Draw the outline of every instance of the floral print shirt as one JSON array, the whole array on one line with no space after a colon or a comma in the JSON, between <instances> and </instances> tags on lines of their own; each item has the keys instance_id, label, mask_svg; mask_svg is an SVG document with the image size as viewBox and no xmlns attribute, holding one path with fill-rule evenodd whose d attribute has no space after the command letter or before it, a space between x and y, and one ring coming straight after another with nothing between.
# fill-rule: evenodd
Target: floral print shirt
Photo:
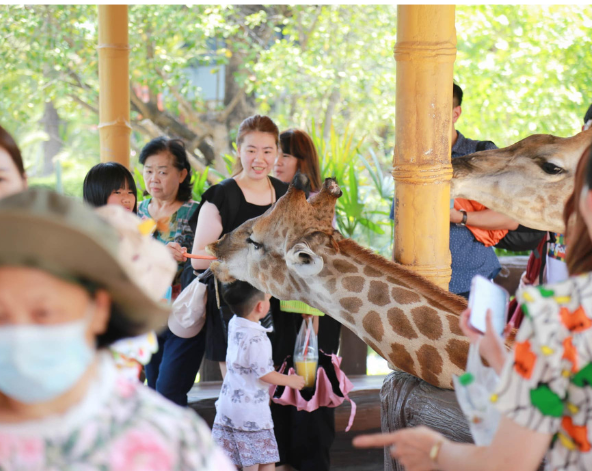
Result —
<instances>
[{"instance_id":1,"label":"floral print shirt","mask_svg":"<svg viewBox=\"0 0 592 471\"><path fill-rule=\"evenodd\" d=\"M9 471L182 471L206 470L211 471L229 471L235 469L214 443L207 425L192 410L179 407L137 381L130 381L118 373L109 354L101 352L98 376L83 399L63 414L23 423L0 423L0 471Z\"/></svg>"},{"instance_id":2,"label":"floral print shirt","mask_svg":"<svg viewBox=\"0 0 592 471\"><path fill-rule=\"evenodd\" d=\"M184 247L191 253L193 246L195 234L190 225L189 221L199 207L199 203L192 200L188 200L174 213L171 215L169 225L169 232L165 233L155 230L154 237L166 245L171 242L175 242ZM142 201L138 207L138 215L142 220L150 219L149 206L151 197ZM177 284L185 262L178 262L179 268L173 284Z\"/></svg>"},{"instance_id":3,"label":"floral print shirt","mask_svg":"<svg viewBox=\"0 0 592 471\"><path fill-rule=\"evenodd\" d=\"M246 431L259 431L265 429L273 429L273 423L269 403L269 384L258 379L274 370L271 343L267 335L273 328L266 329L260 324L235 315L229 322L228 345L226 360L227 366L227 371L216 406L216 415L214 423L239 430Z\"/></svg>"},{"instance_id":4,"label":"floral print shirt","mask_svg":"<svg viewBox=\"0 0 592 471\"><path fill-rule=\"evenodd\" d=\"M535 431L554 435L547 458L547 469L558 470L592 469L592 273L570 278L562 283L528 288L517 295L525 316L517 336L512 356L505 364L497 391L491 399L503 414L520 425Z\"/></svg>"}]
</instances>

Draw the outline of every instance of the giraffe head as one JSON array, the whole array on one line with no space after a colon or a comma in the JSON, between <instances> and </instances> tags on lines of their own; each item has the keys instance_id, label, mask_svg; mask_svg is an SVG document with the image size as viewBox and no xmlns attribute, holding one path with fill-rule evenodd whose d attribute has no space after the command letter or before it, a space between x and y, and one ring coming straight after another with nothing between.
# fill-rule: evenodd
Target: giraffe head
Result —
<instances>
[{"instance_id":1,"label":"giraffe head","mask_svg":"<svg viewBox=\"0 0 592 471\"><path fill-rule=\"evenodd\" d=\"M336 199L341 196L341 191L334 179L326 179L320 192L307 201L304 190L308 182L307 176L297 174L285 195L278 200L276 204L261 216L248 221L206 248L210 253L218 258L210 267L221 282L230 282L236 279L249 282L255 287L280 299L290 299L301 287L299 280L317 275L323 270L325 263L323 256L325 251L339 251L334 237L341 238L340 234L334 230L332 224L334 216Z\"/></svg>"},{"instance_id":2,"label":"giraffe head","mask_svg":"<svg viewBox=\"0 0 592 471\"><path fill-rule=\"evenodd\" d=\"M506 214L525 226L537 229L564 232L562 215L565 202L573 190L575 170L579 160L588 146L592 143L592 129L568 138L562 138L549 135L532 135L506 148L490 150L452 159L453 177L451 184L451 193L453 197L460 197L475 200L494 210Z\"/></svg>"}]
</instances>

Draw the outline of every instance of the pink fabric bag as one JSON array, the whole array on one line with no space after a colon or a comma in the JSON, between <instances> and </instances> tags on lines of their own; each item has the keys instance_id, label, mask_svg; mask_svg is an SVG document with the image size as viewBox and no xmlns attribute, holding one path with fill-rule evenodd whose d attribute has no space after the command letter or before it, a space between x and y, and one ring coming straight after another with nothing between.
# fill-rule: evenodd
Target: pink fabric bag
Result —
<instances>
[{"instance_id":1,"label":"pink fabric bag","mask_svg":"<svg viewBox=\"0 0 592 471\"><path fill-rule=\"evenodd\" d=\"M354 421L356 410L356 405L354 401L349 398L348 393L353 389L353 385L340 368L342 359L334 354L328 355L319 350L319 356L330 357L336 378L337 385L342 394L342 396L335 392L334 387L323 366L318 367L314 393L310 399L306 400L302 395L300 391L287 387L283 387L283 391L277 391L282 394L276 394L277 386L272 384L269 391L270 396L275 403L282 405L289 405L296 406L298 411L304 410L310 412L314 411L320 407L336 407L342 404L346 398L351 404L351 411L349 421L345 431L349 431ZM285 361L278 372L283 374L287 366L287 361ZM294 368L290 367L287 375L292 375L296 374Z\"/></svg>"}]
</instances>

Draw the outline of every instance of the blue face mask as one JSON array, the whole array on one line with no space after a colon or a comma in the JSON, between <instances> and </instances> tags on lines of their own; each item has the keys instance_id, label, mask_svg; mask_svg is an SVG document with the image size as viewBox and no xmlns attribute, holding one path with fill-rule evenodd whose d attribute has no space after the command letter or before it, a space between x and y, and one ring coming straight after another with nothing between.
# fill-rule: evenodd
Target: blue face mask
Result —
<instances>
[{"instance_id":1,"label":"blue face mask","mask_svg":"<svg viewBox=\"0 0 592 471\"><path fill-rule=\"evenodd\" d=\"M52 400L69 391L87 370L95 355L95 350L89 346L85 338L85 333L88 323L88 316L81 320L57 325L16 325L0 326L0 392L18 401L31 404Z\"/></svg>"}]
</instances>

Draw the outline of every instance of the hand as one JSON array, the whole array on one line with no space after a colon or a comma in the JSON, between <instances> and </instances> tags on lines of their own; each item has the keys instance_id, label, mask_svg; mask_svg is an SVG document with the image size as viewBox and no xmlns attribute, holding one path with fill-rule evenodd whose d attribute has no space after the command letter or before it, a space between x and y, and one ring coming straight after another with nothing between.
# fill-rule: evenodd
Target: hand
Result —
<instances>
[{"instance_id":1,"label":"hand","mask_svg":"<svg viewBox=\"0 0 592 471\"><path fill-rule=\"evenodd\" d=\"M440 434L424 426L407 429L388 434L384 434L364 435L356 437L353 441L354 446L360 448L379 448L391 445L390 452L391 456L399 461L407 471L429 471L437 469L437 464L430 459L429 455L432 448L438 441L442 441L442 447L445 445L446 439Z\"/></svg>"},{"instance_id":2,"label":"hand","mask_svg":"<svg viewBox=\"0 0 592 471\"><path fill-rule=\"evenodd\" d=\"M453 223L458 224L462 222L463 217L463 213L458 210L451 208L450 211L450 222Z\"/></svg>"},{"instance_id":3,"label":"hand","mask_svg":"<svg viewBox=\"0 0 592 471\"><path fill-rule=\"evenodd\" d=\"M288 386L292 388L293 389L301 390L304 388L305 384L305 379L301 376L297 375L293 375L288 377Z\"/></svg>"},{"instance_id":4,"label":"hand","mask_svg":"<svg viewBox=\"0 0 592 471\"><path fill-rule=\"evenodd\" d=\"M183 254L187 253L187 248L183 247L179 244L176 242L168 242L167 246L171 252L174 258L177 262L182 262L186 260L186 258Z\"/></svg>"},{"instance_id":5,"label":"hand","mask_svg":"<svg viewBox=\"0 0 592 471\"><path fill-rule=\"evenodd\" d=\"M311 318L313 318L313 316L309 314L301 314L302 318L306 321Z\"/></svg>"},{"instance_id":6,"label":"hand","mask_svg":"<svg viewBox=\"0 0 592 471\"><path fill-rule=\"evenodd\" d=\"M507 351L505 347L504 340L511 330L511 326L507 325L504 329L503 336L498 335L493 325L492 316L492 311L488 309L486 315L486 331L484 335L469 324L470 314L471 310L467 309L461 313L460 322L460 327L463 332L469 339L471 343L475 343L481 339L479 350L480 355L487 361L499 376L507 355Z\"/></svg>"}]
</instances>

